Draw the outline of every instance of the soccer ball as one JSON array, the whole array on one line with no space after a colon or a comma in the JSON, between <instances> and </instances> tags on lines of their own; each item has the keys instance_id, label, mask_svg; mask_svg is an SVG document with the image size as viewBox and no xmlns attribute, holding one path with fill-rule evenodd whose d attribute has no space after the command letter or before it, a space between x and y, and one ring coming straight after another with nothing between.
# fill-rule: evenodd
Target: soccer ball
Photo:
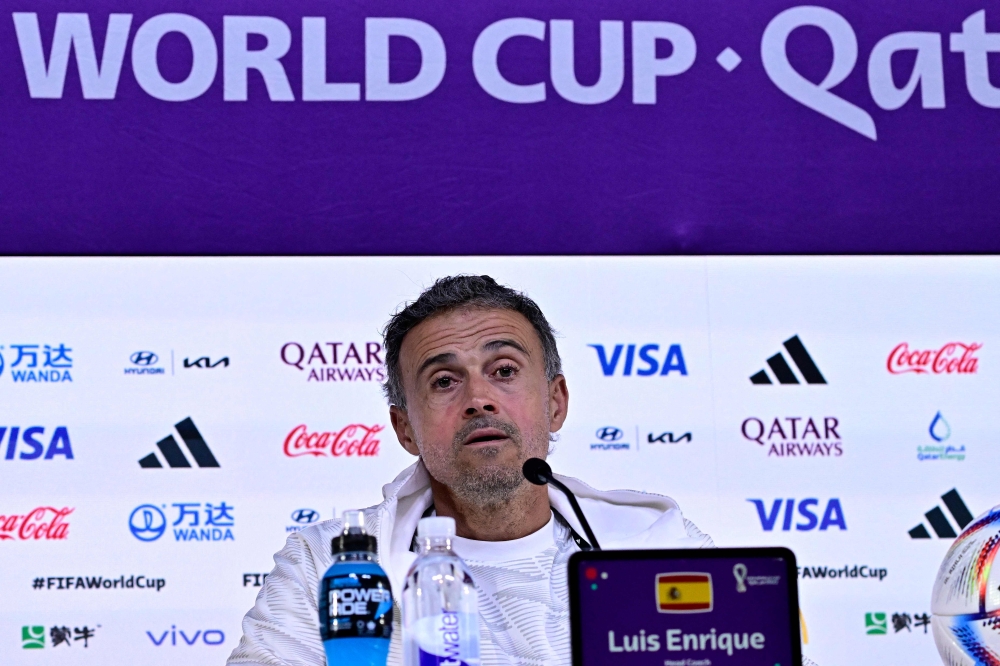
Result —
<instances>
[{"instance_id":1,"label":"soccer ball","mask_svg":"<svg viewBox=\"0 0 1000 666\"><path fill-rule=\"evenodd\" d=\"M931 606L933 635L941 658L947 666L1000 666L1000 557L996 556L1000 548L1000 504L972 522L958 537L950 548L938 572L933 589Z\"/></svg>"}]
</instances>

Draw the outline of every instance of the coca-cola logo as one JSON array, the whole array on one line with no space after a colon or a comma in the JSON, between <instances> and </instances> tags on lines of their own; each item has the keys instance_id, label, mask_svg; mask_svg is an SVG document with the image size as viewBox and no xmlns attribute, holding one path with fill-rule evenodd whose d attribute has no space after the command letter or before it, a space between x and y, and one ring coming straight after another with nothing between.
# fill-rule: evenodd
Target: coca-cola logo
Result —
<instances>
[{"instance_id":1,"label":"coca-cola logo","mask_svg":"<svg viewBox=\"0 0 1000 666\"><path fill-rule=\"evenodd\" d=\"M36 508L25 514L0 515L0 540L59 540L66 539L68 535L69 524L63 520L75 509L66 507L60 509L49 506Z\"/></svg>"},{"instance_id":2,"label":"coca-cola logo","mask_svg":"<svg viewBox=\"0 0 1000 666\"><path fill-rule=\"evenodd\" d=\"M366 426L361 424L350 424L338 431L318 432L310 433L306 425L298 425L289 433L284 442L284 454L290 457L309 455L320 457L349 457L354 456L365 457L376 456L379 451L380 440L376 439L376 435L385 428L381 425Z\"/></svg>"},{"instance_id":3,"label":"coca-cola logo","mask_svg":"<svg viewBox=\"0 0 1000 666\"><path fill-rule=\"evenodd\" d=\"M949 342L938 349L922 350L912 350L906 341L893 348L887 360L887 370L893 374L915 373L920 374L975 374L978 369L978 359L974 354L984 346L980 343Z\"/></svg>"}]
</instances>

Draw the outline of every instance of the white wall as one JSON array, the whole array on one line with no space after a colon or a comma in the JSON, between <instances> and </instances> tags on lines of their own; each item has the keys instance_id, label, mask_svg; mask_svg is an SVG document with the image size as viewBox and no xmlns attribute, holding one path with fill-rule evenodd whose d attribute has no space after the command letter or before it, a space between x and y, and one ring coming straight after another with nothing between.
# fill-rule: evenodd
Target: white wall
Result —
<instances>
[{"instance_id":1,"label":"white wall","mask_svg":"<svg viewBox=\"0 0 1000 666\"><path fill-rule=\"evenodd\" d=\"M918 627L878 636L865 635L866 612L928 614L931 583L950 539L910 539L909 531L936 505L955 523L939 496L955 487L974 515L1000 502L994 475L1000 460L998 386L991 354L1000 334L1000 260L987 258L657 258L3 259L0 264L3 369L0 378L0 517L0 550L0 651L4 663L220 664L240 637L239 623L260 588L244 584L244 575L269 571L296 509L311 508L327 519L336 511L378 503L381 487L412 461L388 431L387 410L375 381L317 382L279 358L283 344L352 343L374 342L389 313L439 276L460 272L488 273L535 297L556 329L571 396L570 415L551 460L553 468L603 488L626 487L667 494L679 501L687 516L722 545L788 545L804 566L885 568L885 579L800 579L801 603L808 632L807 654L822 664L939 664L931 636ZM741 435L741 424L751 416L770 426L775 418L836 418L842 456L777 457ZM233 541L177 542L169 524L160 539L143 543L129 531L130 514L141 504L157 505L171 524L179 515L174 503L197 503L203 523L206 503L234 506ZM379 455L368 457L286 457L284 437L300 423L311 431L338 431L348 424L381 425ZM976 373L891 375L885 364L891 350L904 341L913 349L936 350L948 342L981 343ZM137 461L148 454L184 417L192 418L222 467L142 470ZM680 345L688 374L642 376L622 374L625 349L613 376L605 377L592 345L659 344L658 363L672 344ZM794 334L800 336L828 384L753 386L749 379ZM784 503L772 531L764 531L753 502L816 498L818 520L832 498L839 500L846 528L798 530L802 513L783 531ZM16 345L38 344L40 370L46 345L71 347L71 382L14 382ZM13 517L43 506L72 508L66 539L20 540ZM33 449L19 437L13 460L6 460L10 428L44 427L43 448L59 425L68 429L74 457L20 459ZM165 578L164 589L58 589L58 577ZM125 374L134 351L154 351L164 374L147 376ZM964 460L917 461L918 446L964 446ZM94 629L90 643L52 646L51 627ZM603 427L619 428L629 450L592 450ZM44 626L45 648L23 649L23 626ZM951 437L938 445L927 430L939 410L950 425ZM183 368L183 358L229 358L229 367ZM650 433L693 434L690 442L648 444ZM204 645L205 630L224 632L221 646Z\"/></svg>"}]
</instances>

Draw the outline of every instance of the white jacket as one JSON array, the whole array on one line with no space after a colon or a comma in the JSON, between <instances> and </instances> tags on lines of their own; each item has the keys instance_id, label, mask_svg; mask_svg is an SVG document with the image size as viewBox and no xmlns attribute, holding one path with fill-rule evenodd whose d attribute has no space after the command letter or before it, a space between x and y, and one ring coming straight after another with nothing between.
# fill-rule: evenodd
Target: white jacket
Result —
<instances>
[{"instance_id":1,"label":"white jacket","mask_svg":"<svg viewBox=\"0 0 1000 666\"><path fill-rule=\"evenodd\" d=\"M228 660L228 664L255 664L271 666L327 666L320 634L317 595L321 577L332 563L331 540L343 531L340 520L328 520L291 535L284 548L275 555L275 566L243 621L244 636ZM714 547L712 540L683 517L677 504L668 497L628 490L598 491L575 479L557 475L576 495L603 549L680 548ZM366 529L378 538L378 560L390 579L395 595L401 593L406 573L416 555L409 550L419 519L432 502L429 474L419 461L398 475L396 479L383 487L384 502L365 510ZM563 494L550 486L549 502L579 535L586 534ZM398 611L394 616L394 628L387 666L402 666L401 632Z\"/></svg>"}]
</instances>

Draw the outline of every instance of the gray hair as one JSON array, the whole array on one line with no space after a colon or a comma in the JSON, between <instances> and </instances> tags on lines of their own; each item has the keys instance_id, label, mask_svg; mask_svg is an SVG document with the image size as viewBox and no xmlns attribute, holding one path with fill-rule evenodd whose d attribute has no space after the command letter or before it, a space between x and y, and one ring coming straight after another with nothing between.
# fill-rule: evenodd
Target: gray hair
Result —
<instances>
[{"instance_id":1,"label":"gray hair","mask_svg":"<svg viewBox=\"0 0 1000 666\"><path fill-rule=\"evenodd\" d=\"M406 405L399 363L401 346L407 333L423 321L434 315L465 307L508 310L520 313L531 323L540 339L547 379L551 381L561 373L561 362L552 328L536 303L523 293L499 284L490 276L457 275L438 279L432 286L424 290L416 300L407 304L390 318L383 331L387 377L382 389L389 403L405 409Z\"/></svg>"}]
</instances>

